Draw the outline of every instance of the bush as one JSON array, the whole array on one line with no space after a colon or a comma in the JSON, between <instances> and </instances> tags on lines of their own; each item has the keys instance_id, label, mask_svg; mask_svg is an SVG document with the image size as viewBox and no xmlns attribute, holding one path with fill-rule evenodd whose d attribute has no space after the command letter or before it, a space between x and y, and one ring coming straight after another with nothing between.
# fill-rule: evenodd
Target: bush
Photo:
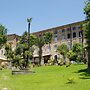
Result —
<instances>
[{"instance_id":1,"label":"bush","mask_svg":"<svg viewBox=\"0 0 90 90\"><path fill-rule=\"evenodd\" d=\"M48 61L48 65L54 65L54 59L52 58L51 57Z\"/></svg>"}]
</instances>

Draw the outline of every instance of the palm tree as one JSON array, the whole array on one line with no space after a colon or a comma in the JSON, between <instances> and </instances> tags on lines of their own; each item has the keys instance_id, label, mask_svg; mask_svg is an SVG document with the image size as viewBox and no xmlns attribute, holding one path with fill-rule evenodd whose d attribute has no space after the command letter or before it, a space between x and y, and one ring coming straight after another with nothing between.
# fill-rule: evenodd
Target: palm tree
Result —
<instances>
[{"instance_id":1,"label":"palm tree","mask_svg":"<svg viewBox=\"0 0 90 90\"><path fill-rule=\"evenodd\" d=\"M39 56L39 65L41 65L42 55L42 47L44 46L45 42L45 40L43 36L39 36L41 37L37 37L36 42L36 46L38 46L39 50L38 52Z\"/></svg>"},{"instance_id":2,"label":"palm tree","mask_svg":"<svg viewBox=\"0 0 90 90\"><path fill-rule=\"evenodd\" d=\"M27 33L28 37L28 53L30 49L30 29L32 18L27 18L28 26L28 35ZM28 63L30 59L29 55L27 55L26 63L26 67L28 67Z\"/></svg>"},{"instance_id":3,"label":"palm tree","mask_svg":"<svg viewBox=\"0 0 90 90\"><path fill-rule=\"evenodd\" d=\"M52 33L48 32L43 35L40 35L40 36L36 38L36 47L37 45L39 49L38 53L39 55L39 65L41 65L42 55L42 48L45 44L49 44L49 48L50 46L50 45L52 38Z\"/></svg>"}]
</instances>

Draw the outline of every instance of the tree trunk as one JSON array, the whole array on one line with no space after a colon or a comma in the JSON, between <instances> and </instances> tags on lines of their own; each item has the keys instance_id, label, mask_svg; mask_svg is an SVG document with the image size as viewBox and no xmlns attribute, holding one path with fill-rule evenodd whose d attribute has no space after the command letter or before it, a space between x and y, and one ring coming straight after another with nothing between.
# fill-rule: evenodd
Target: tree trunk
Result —
<instances>
[{"instance_id":1,"label":"tree trunk","mask_svg":"<svg viewBox=\"0 0 90 90\"><path fill-rule=\"evenodd\" d=\"M88 68L90 71L90 46L87 51L88 51Z\"/></svg>"},{"instance_id":2,"label":"tree trunk","mask_svg":"<svg viewBox=\"0 0 90 90\"><path fill-rule=\"evenodd\" d=\"M63 54L64 64L66 64L66 56L64 55Z\"/></svg>"},{"instance_id":3,"label":"tree trunk","mask_svg":"<svg viewBox=\"0 0 90 90\"><path fill-rule=\"evenodd\" d=\"M41 65L42 55L42 49L43 48L39 47L39 65Z\"/></svg>"}]
</instances>

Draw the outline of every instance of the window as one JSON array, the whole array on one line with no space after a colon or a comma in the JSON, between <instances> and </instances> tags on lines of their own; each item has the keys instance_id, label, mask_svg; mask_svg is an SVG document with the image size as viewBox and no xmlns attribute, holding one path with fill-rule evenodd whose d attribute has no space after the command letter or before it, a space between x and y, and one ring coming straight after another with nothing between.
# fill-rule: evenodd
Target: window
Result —
<instances>
[{"instance_id":1,"label":"window","mask_svg":"<svg viewBox=\"0 0 90 90\"><path fill-rule=\"evenodd\" d=\"M66 39L65 38L65 34L62 34L62 40Z\"/></svg>"},{"instance_id":2,"label":"window","mask_svg":"<svg viewBox=\"0 0 90 90\"><path fill-rule=\"evenodd\" d=\"M67 28L67 31L70 31L71 29L72 28Z\"/></svg>"},{"instance_id":3,"label":"window","mask_svg":"<svg viewBox=\"0 0 90 90\"><path fill-rule=\"evenodd\" d=\"M76 27L79 29L82 27L80 26Z\"/></svg>"},{"instance_id":4,"label":"window","mask_svg":"<svg viewBox=\"0 0 90 90\"><path fill-rule=\"evenodd\" d=\"M71 34L69 32L67 35L67 39L70 39L71 38Z\"/></svg>"},{"instance_id":5,"label":"window","mask_svg":"<svg viewBox=\"0 0 90 90\"><path fill-rule=\"evenodd\" d=\"M65 31L65 29L62 29L62 33L66 32Z\"/></svg>"},{"instance_id":6,"label":"window","mask_svg":"<svg viewBox=\"0 0 90 90\"><path fill-rule=\"evenodd\" d=\"M76 30L76 27L72 27L73 30Z\"/></svg>"},{"instance_id":7,"label":"window","mask_svg":"<svg viewBox=\"0 0 90 90\"><path fill-rule=\"evenodd\" d=\"M56 30L55 29L54 34L58 34L58 31Z\"/></svg>"},{"instance_id":8,"label":"window","mask_svg":"<svg viewBox=\"0 0 90 90\"><path fill-rule=\"evenodd\" d=\"M76 32L73 33L73 38L77 37L76 36Z\"/></svg>"},{"instance_id":9,"label":"window","mask_svg":"<svg viewBox=\"0 0 90 90\"><path fill-rule=\"evenodd\" d=\"M58 36L56 36L58 35L54 36L54 42L57 42L58 40Z\"/></svg>"},{"instance_id":10,"label":"window","mask_svg":"<svg viewBox=\"0 0 90 90\"><path fill-rule=\"evenodd\" d=\"M39 38L40 37L43 35L39 34Z\"/></svg>"}]
</instances>

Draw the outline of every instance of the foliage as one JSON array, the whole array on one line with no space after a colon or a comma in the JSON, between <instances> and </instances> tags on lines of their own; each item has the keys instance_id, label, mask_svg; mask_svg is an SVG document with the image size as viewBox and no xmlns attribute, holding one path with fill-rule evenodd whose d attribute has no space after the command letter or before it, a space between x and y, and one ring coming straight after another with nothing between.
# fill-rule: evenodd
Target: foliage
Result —
<instances>
[{"instance_id":1,"label":"foliage","mask_svg":"<svg viewBox=\"0 0 90 90\"><path fill-rule=\"evenodd\" d=\"M45 44L49 44L49 48L50 46L50 45L52 38L52 33L48 32L49 33L45 33L42 37L42 35L38 37L37 38L35 42L37 43L34 45L38 46L39 50L38 52L39 56L39 65L41 65L42 53L42 48Z\"/></svg>"},{"instance_id":2,"label":"foliage","mask_svg":"<svg viewBox=\"0 0 90 90\"><path fill-rule=\"evenodd\" d=\"M85 34L87 41L87 46L88 58L88 69L90 69L90 1L88 1L87 0L86 5L84 9L84 13L86 16L86 32L85 30L86 34Z\"/></svg>"},{"instance_id":3,"label":"foliage","mask_svg":"<svg viewBox=\"0 0 90 90\"><path fill-rule=\"evenodd\" d=\"M45 42L46 44L50 44L52 39L52 33L48 32L46 34L45 32L44 39L45 37Z\"/></svg>"},{"instance_id":4,"label":"foliage","mask_svg":"<svg viewBox=\"0 0 90 90\"><path fill-rule=\"evenodd\" d=\"M8 59L13 60L14 56L14 51L13 53L12 48L10 44L5 44L5 55L7 58Z\"/></svg>"},{"instance_id":5,"label":"foliage","mask_svg":"<svg viewBox=\"0 0 90 90\"><path fill-rule=\"evenodd\" d=\"M74 43L73 47L72 48L67 54L68 58L73 61L78 61L79 62L83 61L82 58L83 60L83 55L82 57L83 53L83 49L82 44L78 43Z\"/></svg>"},{"instance_id":6,"label":"foliage","mask_svg":"<svg viewBox=\"0 0 90 90\"><path fill-rule=\"evenodd\" d=\"M58 65L60 65L61 66L66 64L65 60L62 58L61 57L58 61Z\"/></svg>"},{"instance_id":7,"label":"foliage","mask_svg":"<svg viewBox=\"0 0 90 90\"><path fill-rule=\"evenodd\" d=\"M6 33L7 35L7 29L5 28L6 27L0 24L0 49L3 45L4 44L5 44L7 40Z\"/></svg>"},{"instance_id":8,"label":"foliage","mask_svg":"<svg viewBox=\"0 0 90 90\"><path fill-rule=\"evenodd\" d=\"M71 62L71 60L75 61L76 60L76 56L75 51L74 53L71 49L68 53L67 51L67 56L70 60Z\"/></svg>"},{"instance_id":9,"label":"foliage","mask_svg":"<svg viewBox=\"0 0 90 90\"><path fill-rule=\"evenodd\" d=\"M67 52L68 52L68 49L66 44L61 44L63 45L58 46L57 50L62 56L63 54L63 59L65 60Z\"/></svg>"},{"instance_id":10,"label":"foliage","mask_svg":"<svg viewBox=\"0 0 90 90\"><path fill-rule=\"evenodd\" d=\"M73 46L72 50L74 51L72 52L81 53L83 49L82 44L78 43L75 43Z\"/></svg>"},{"instance_id":11,"label":"foliage","mask_svg":"<svg viewBox=\"0 0 90 90\"><path fill-rule=\"evenodd\" d=\"M84 50L82 44L78 43L75 43L73 46L72 50L75 54L76 58L76 61L80 61L79 62L83 61L83 52Z\"/></svg>"},{"instance_id":12,"label":"foliage","mask_svg":"<svg viewBox=\"0 0 90 90\"><path fill-rule=\"evenodd\" d=\"M28 67L29 61L31 58L32 60L33 54L34 49L31 47L35 44L36 38L35 36L30 34L29 38L31 38L29 40L31 41L28 41L28 33L25 31L21 37L21 39L19 43L18 42L15 54L18 55L20 55L22 61L23 58L24 60L24 66L25 68ZM29 47L28 42L30 42L30 46Z\"/></svg>"},{"instance_id":13,"label":"foliage","mask_svg":"<svg viewBox=\"0 0 90 90\"><path fill-rule=\"evenodd\" d=\"M42 47L44 46L45 42L45 40L43 36L39 36L41 37L37 37L36 42L36 46L38 46L39 50L38 52L39 56L39 65L41 65L42 53Z\"/></svg>"},{"instance_id":14,"label":"foliage","mask_svg":"<svg viewBox=\"0 0 90 90\"><path fill-rule=\"evenodd\" d=\"M24 33L21 37L20 41L18 42L15 50L13 51L12 52L12 48L10 44L6 44L5 46L5 50L6 50L5 54L9 60L11 60L13 66L18 67L20 69L26 68L30 65L29 64L28 58L29 60L32 59L33 55L34 48L33 50L32 46L36 43L35 42L36 39L34 35L30 35L30 45L29 47L28 44L27 32L24 32ZM30 50L29 48L30 47Z\"/></svg>"},{"instance_id":15,"label":"foliage","mask_svg":"<svg viewBox=\"0 0 90 90\"><path fill-rule=\"evenodd\" d=\"M51 57L49 61L48 59L48 65L54 65L54 59L52 58Z\"/></svg>"},{"instance_id":16,"label":"foliage","mask_svg":"<svg viewBox=\"0 0 90 90\"><path fill-rule=\"evenodd\" d=\"M65 44L63 44L57 47L59 48L57 49L60 54L65 55L66 55L66 54L68 51L67 45Z\"/></svg>"}]
</instances>

